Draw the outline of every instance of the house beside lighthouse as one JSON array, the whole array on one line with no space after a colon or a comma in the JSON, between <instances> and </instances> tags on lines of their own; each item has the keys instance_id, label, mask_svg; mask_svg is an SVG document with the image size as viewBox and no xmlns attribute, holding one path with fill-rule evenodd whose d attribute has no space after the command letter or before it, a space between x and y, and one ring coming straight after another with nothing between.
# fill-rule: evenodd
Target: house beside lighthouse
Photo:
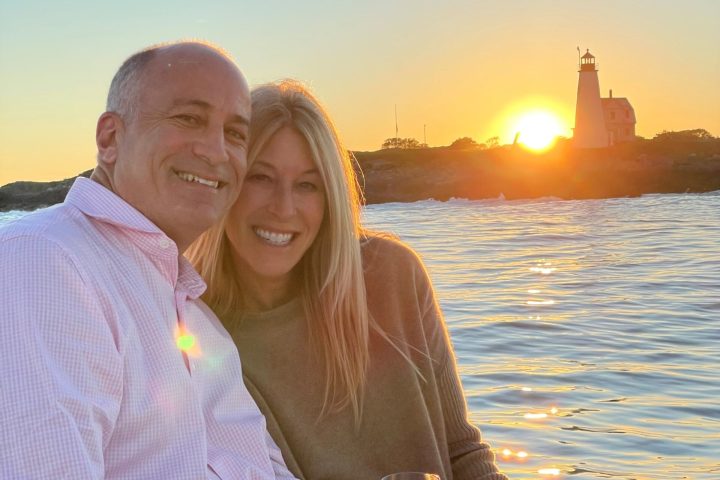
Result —
<instances>
[{"instance_id":1,"label":"house beside lighthouse","mask_svg":"<svg viewBox=\"0 0 720 480\"><path fill-rule=\"evenodd\" d=\"M600 92L597 66L593 55L588 50L579 60L579 72L573 145L580 148L600 148L635 139L635 127L636 121L634 109L627 98L614 98L611 89L608 98L600 98Z\"/></svg>"},{"instance_id":2,"label":"house beside lighthouse","mask_svg":"<svg viewBox=\"0 0 720 480\"><path fill-rule=\"evenodd\" d=\"M617 98L613 97L612 89L610 89L608 98L601 98L605 121L605 125L608 132L609 144L612 145L616 143L635 140L635 128L636 120L634 110L632 106L627 98Z\"/></svg>"}]
</instances>

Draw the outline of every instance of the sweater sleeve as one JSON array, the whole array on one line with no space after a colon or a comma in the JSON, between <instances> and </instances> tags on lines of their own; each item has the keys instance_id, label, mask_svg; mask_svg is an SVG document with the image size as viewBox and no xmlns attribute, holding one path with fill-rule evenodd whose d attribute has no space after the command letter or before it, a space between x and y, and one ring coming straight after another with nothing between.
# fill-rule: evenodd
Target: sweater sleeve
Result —
<instances>
[{"instance_id":1,"label":"sweater sleeve","mask_svg":"<svg viewBox=\"0 0 720 480\"><path fill-rule=\"evenodd\" d=\"M427 337L431 355L436 366L435 375L444 419L448 449L454 480L507 480L506 476L500 473L494 461L494 454L488 444L482 441L480 431L468 421L467 407L460 379L457 370L456 361L449 334L427 273L420 263L420 277L417 282L419 299L424 300L424 309L423 322Z\"/></svg>"}]
</instances>

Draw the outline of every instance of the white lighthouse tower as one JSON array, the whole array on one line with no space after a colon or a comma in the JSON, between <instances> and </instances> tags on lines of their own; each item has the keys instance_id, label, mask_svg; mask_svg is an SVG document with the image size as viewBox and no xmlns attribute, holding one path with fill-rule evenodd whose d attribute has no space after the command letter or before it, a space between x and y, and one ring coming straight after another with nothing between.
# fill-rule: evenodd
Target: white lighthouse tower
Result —
<instances>
[{"instance_id":1,"label":"white lighthouse tower","mask_svg":"<svg viewBox=\"0 0 720 480\"><path fill-rule=\"evenodd\" d=\"M600 93L598 76L594 56L587 51L580 59L574 134L573 139L575 146L581 148L598 148L608 146L609 142Z\"/></svg>"}]
</instances>

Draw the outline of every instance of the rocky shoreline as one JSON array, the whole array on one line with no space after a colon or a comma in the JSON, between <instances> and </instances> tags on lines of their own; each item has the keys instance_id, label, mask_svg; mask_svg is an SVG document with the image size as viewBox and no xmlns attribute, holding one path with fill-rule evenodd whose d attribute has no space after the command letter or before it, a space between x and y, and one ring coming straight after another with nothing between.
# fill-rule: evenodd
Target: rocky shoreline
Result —
<instances>
[{"instance_id":1,"label":"rocky shoreline","mask_svg":"<svg viewBox=\"0 0 720 480\"><path fill-rule=\"evenodd\" d=\"M481 199L490 198L521 199L552 197L563 199L581 199L623 197L654 193L696 193L720 190L720 139L703 142L667 143L643 141L603 149L577 150L565 142L542 154L531 153L518 146L507 146L490 149L454 149L447 147L416 149L386 149L373 152L354 152L366 203L405 202L433 199L444 201L453 198ZM51 182L16 182L0 187L0 211L31 210L62 202L74 178ZM79 174L88 178L91 170Z\"/></svg>"},{"instance_id":2,"label":"rocky shoreline","mask_svg":"<svg viewBox=\"0 0 720 480\"><path fill-rule=\"evenodd\" d=\"M567 146L560 146L543 154L536 154L517 147L509 146L488 150L451 151L447 149L426 149L413 151L389 150L355 154L364 178L364 190L367 203L408 202L431 198L443 201L452 198L481 199L491 198L522 199L553 197L569 200L636 196L653 193L696 193L720 190L720 141L714 141L701 150L687 148L660 150L639 145L631 145L591 150L577 150Z\"/></svg>"}]
</instances>

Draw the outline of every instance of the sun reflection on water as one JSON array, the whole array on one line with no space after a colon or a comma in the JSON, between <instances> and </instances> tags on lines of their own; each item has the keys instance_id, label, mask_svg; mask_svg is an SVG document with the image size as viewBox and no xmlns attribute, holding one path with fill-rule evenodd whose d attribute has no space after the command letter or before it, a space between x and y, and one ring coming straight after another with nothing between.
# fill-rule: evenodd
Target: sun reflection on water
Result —
<instances>
[{"instance_id":1,"label":"sun reflection on water","mask_svg":"<svg viewBox=\"0 0 720 480\"><path fill-rule=\"evenodd\" d=\"M535 266L528 268L532 272L539 273L543 275L548 275L556 271L557 269L556 267L552 267L552 262L542 262Z\"/></svg>"},{"instance_id":2,"label":"sun reflection on water","mask_svg":"<svg viewBox=\"0 0 720 480\"><path fill-rule=\"evenodd\" d=\"M503 448L500 452L500 457L505 461L519 461L521 462L526 460L530 455L524 450L513 451L512 449L508 448Z\"/></svg>"},{"instance_id":3,"label":"sun reflection on water","mask_svg":"<svg viewBox=\"0 0 720 480\"><path fill-rule=\"evenodd\" d=\"M544 468L538 470L538 474L542 475L551 476L557 476L560 474L560 470L556 468Z\"/></svg>"},{"instance_id":4,"label":"sun reflection on water","mask_svg":"<svg viewBox=\"0 0 720 480\"><path fill-rule=\"evenodd\" d=\"M543 419L548 417L547 413L542 412L544 413L526 413L524 414L524 418L529 419Z\"/></svg>"},{"instance_id":5,"label":"sun reflection on water","mask_svg":"<svg viewBox=\"0 0 720 480\"><path fill-rule=\"evenodd\" d=\"M527 303L529 305L554 305L556 301L552 300L528 300Z\"/></svg>"}]
</instances>

